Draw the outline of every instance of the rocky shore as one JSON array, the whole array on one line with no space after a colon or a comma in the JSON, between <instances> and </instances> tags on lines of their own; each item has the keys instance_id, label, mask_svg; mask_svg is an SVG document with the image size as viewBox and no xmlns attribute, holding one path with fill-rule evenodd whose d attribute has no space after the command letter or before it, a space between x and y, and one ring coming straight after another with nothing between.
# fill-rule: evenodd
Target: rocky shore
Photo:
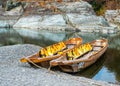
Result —
<instances>
[{"instance_id":1,"label":"rocky shore","mask_svg":"<svg viewBox=\"0 0 120 86\"><path fill-rule=\"evenodd\" d=\"M73 2L65 3L62 4L57 6L57 7L61 12L56 13L52 14L48 14L44 12L44 14L42 13L43 9L39 8L35 9L32 9L32 11L27 11L26 14L23 12L23 10L21 6L19 6L9 11L3 12L1 13L0 22L0 27L13 27L14 29L23 28L39 31L42 30L47 30L54 31L52 30L59 31L75 31L88 32L92 32L109 33L115 33L119 31L119 24L114 24L114 25L109 22L109 17L108 17L110 12L106 12L106 16L107 20L102 16L96 16L94 11L91 5L86 2L81 0L82 1L77 2ZM116 18L117 23L119 23L119 15L118 18ZM24 14L26 15L23 15ZM15 17L12 17L13 16Z\"/></svg>"},{"instance_id":2,"label":"rocky shore","mask_svg":"<svg viewBox=\"0 0 120 86\"><path fill-rule=\"evenodd\" d=\"M42 8L33 9L32 12L28 13L29 14L24 14L23 9L21 6L19 6L9 11L4 11L4 10L0 5L0 28L9 28L11 27L16 30L23 29L21 28L37 31L45 30L56 31L75 31L88 32L93 33L91 32L100 33L117 33L120 29L120 19L119 12L113 15L113 11L107 11L105 15L107 15L105 17L101 16L96 16L94 11L91 5L84 1L80 0L80 2L75 2L63 4L56 6L64 13L47 14L41 15ZM73 76L69 74L57 71L51 72L53 73L50 72L46 69L41 67L40 69L35 69L29 66L29 64L22 64L18 61L21 57L30 55L38 51L39 51L40 47L38 46L26 44L27 45L20 45L6 46L0 47L0 69L1 67L0 74L0 86L39 86L88 86L118 86L116 85L101 81L97 81L89 79L83 77ZM110 16L114 16L115 15L114 19ZM113 21L111 23L111 20L115 20Z\"/></svg>"},{"instance_id":3,"label":"rocky shore","mask_svg":"<svg viewBox=\"0 0 120 86\"><path fill-rule=\"evenodd\" d=\"M8 46L0 47L0 80L0 86L33 86L117 86L119 85L112 84L105 82L101 81L97 81L89 79L83 77L73 76L69 74L57 71L50 72L45 68L40 68L36 69L30 66L26 63L27 64L20 63L19 60L21 57L30 55L38 51L41 48L38 46L27 44L23 44L25 45L18 45Z\"/></svg>"}]
</instances>

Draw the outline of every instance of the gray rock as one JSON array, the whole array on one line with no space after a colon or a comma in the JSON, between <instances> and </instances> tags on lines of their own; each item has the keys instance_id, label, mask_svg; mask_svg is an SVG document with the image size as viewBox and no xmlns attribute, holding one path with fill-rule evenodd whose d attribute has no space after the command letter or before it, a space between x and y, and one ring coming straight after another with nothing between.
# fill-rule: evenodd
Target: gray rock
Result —
<instances>
[{"instance_id":1,"label":"gray rock","mask_svg":"<svg viewBox=\"0 0 120 86\"><path fill-rule=\"evenodd\" d=\"M23 17L12 27L17 28L21 28L19 27L25 28L29 28L31 29L42 30L40 29L45 30L65 30L67 28L71 28L71 27L67 25L65 20L64 19L62 15L58 14L59 15L55 15L49 16L51 15L41 16L33 16Z\"/></svg>"},{"instance_id":2,"label":"gray rock","mask_svg":"<svg viewBox=\"0 0 120 86\"><path fill-rule=\"evenodd\" d=\"M120 13L115 19L114 17L114 22L117 23L119 23L120 25Z\"/></svg>"},{"instance_id":3,"label":"gray rock","mask_svg":"<svg viewBox=\"0 0 120 86\"><path fill-rule=\"evenodd\" d=\"M111 32L115 32L117 31L114 31L114 28L117 28L115 27L117 26L113 27L113 25L109 24L109 22L105 20L106 19L101 16L96 16L94 13L93 9L91 5L84 1L80 1L78 2L73 2L63 3L56 6L60 9L60 10L64 12L65 13L50 15L34 15L24 16L19 19L13 26L15 29L20 28L28 28L34 30L40 31L41 30L46 30L57 31L61 31L61 30L63 31L68 30L72 31L79 30L83 32L101 32L110 33L108 32L110 31L111 34ZM17 10L14 11L14 9L3 15L15 15L20 14L20 9L21 11L22 7L19 8L19 11ZM105 30L103 31L100 30L104 28L104 29L109 28L113 28L113 30L113 31L107 30L106 32ZM116 17L115 21L119 22L119 17ZM110 13L109 11L108 14ZM5 26L4 23L3 25ZM22 11L21 12L22 14Z\"/></svg>"},{"instance_id":4,"label":"gray rock","mask_svg":"<svg viewBox=\"0 0 120 86\"><path fill-rule=\"evenodd\" d=\"M68 13L77 13L81 15L95 15L95 11L94 13L92 6L86 2L84 1L80 1L78 2L74 2L70 3L72 2L68 3L65 3L59 6L56 7L63 12Z\"/></svg>"},{"instance_id":5,"label":"gray rock","mask_svg":"<svg viewBox=\"0 0 120 86\"><path fill-rule=\"evenodd\" d=\"M120 10L107 10L105 13L105 17L111 24L112 25L113 25L119 28L120 30Z\"/></svg>"},{"instance_id":6,"label":"gray rock","mask_svg":"<svg viewBox=\"0 0 120 86\"><path fill-rule=\"evenodd\" d=\"M119 15L115 18L114 19L113 25L114 23L118 28L120 31L120 15Z\"/></svg>"},{"instance_id":7,"label":"gray rock","mask_svg":"<svg viewBox=\"0 0 120 86\"><path fill-rule=\"evenodd\" d=\"M88 25L86 26L94 26L98 25L103 26L109 26L109 24L102 16L100 17L101 16L92 15L88 16L76 14L70 13L72 14L67 14L68 17L71 23L78 25L84 26Z\"/></svg>"},{"instance_id":8,"label":"gray rock","mask_svg":"<svg viewBox=\"0 0 120 86\"><path fill-rule=\"evenodd\" d=\"M39 25L42 20L42 17L40 16L26 16L28 17L23 17L18 20L16 24L15 22L15 25L12 27L17 28L33 28L33 29L35 28L39 28Z\"/></svg>"},{"instance_id":9,"label":"gray rock","mask_svg":"<svg viewBox=\"0 0 120 86\"><path fill-rule=\"evenodd\" d=\"M19 16L14 16L16 15L12 16L14 15L10 16L6 15L1 15L3 14L3 11L1 11L2 14L1 13L0 20L0 27L11 27L16 23L19 18Z\"/></svg>"},{"instance_id":10,"label":"gray rock","mask_svg":"<svg viewBox=\"0 0 120 86\"><path fill-rule=\"evenodd\" d=\"M44 20L40 23L43 25L52 26L52 25L57 26L65 26L66 24L65 20L64 20L62 15L58 14L59 15L46 16L44 16Z\"/></svg>"},{"instance_id":11,"label":"gray rock","mask_svg":"<svg viewBox=\"0 0 120 86\"><path fill-rule=\"evenodd\" d=\"M23 9L21 5L17 7L16 7L9 11L7 11L2 15L22 15L23 13Z\"/></svg>"},{"instance_id":12,"label":"gray rock","mask_svg":"<svg viewBox=\"0 0 120 86\"><path fill-rule=\"evenodd\" d=\"M60 15L60 14L49 16L51 15L39 16L29 16L20 18L18 22L13 26L15 29L18 28L27 28L37 30L37 31L44 30L56 31L63 30L63 31L68 30L79 30L83 32L98 32L109 33L109 30L108 29L106 30L101 31L101 29L112 28L113 28L113 32L117 32L114 29L115 27L109 25L109 24L103 17L92 15L91 16L81 15L74 13L70 13L68 14Z\"/></svg>"},{"instance_id":13,"label":"gray rock","mask_svg":"<svg viewBox=\"0 0 120 86\"><path fill-rule=\"evenodd\" d=\"M119 10L107 10L105 13L105 18L110 22L112 22L114 19L115 18L120 15L119 12Z\"/></svg>"}]
</instances>

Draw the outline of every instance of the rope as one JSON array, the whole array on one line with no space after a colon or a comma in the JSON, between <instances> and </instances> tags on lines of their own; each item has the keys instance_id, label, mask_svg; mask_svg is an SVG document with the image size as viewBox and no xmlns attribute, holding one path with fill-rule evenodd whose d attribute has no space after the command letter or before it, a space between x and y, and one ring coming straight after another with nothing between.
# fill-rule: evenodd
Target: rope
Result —
<instances>
[{"instance_id":1,"label":"rope","mask_svg":"<svg viewBox=\"0 0 120 86\"><path fill-rule=\"evenodd\" d=\"M30 60L28 59L27 58L28 62L29 62L33 64L35 66L41 69L41 67Z\"/></svg>"}]
</instances>

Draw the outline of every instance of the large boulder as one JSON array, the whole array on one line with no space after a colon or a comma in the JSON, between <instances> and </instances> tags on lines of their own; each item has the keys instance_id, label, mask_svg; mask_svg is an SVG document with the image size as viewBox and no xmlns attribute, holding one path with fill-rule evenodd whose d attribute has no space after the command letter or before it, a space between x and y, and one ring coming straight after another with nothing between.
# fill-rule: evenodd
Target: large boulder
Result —
<instances>
[{"instance_id":1,"label":"large boulder","mask_svg":"<svg viewBox=\"0 0 120 86\"><path fill-rule=\"evenodd\" d=\"M58 5L56 5L59 10L61 10L62 13L61 14L47 15L42 15L44 16L40 15L36 16L34 15L20 18L17 23L12 27L17 28L28 28L36 30L65 30L63 31L68 30L75 30L73 31L78 30L84 32L98 32L109 33L113 33L117 32L116 29L117 28L112 26L105 20L106 19L101 16L96 16L94 11L93 10L91 5L84 1L81 1L77 2L72 2L62 3Z\"/></svg>"},{"instance_id":2,"label":"large boulder","mask_svg":"<svg viewBox=\"0 0 120 86\"><path fill-rule=\"evenodd\" d=\"M75 14L77 13L72 14L74 13L70 13L65 15L68 17L68 24L69 24L75 28L77 29L75 30L80 30L82 32L96 32L109 33L113 33L117 32L117 31L116 27L110 26L109 23L105 20L106 19L101 16L92 15L88 15L90 16Z\"/></svg>"},{"instance_id":3,"label":"large boulder","mask_svg":"<svg viewBox=\"0 0 120 86\"><path fill-rule=\"evenodd\" d=\"M66 12L65 13L65 14L63 13L62 14L50 15L39 16L39 19L38 16L29 16L20 18L18 21L13 27L16 28L22 27L23 28L28 28L40 30L42 29L53 30L76 30L74 26L69 22L69 18L66 14L66 13L77 13L79 15L84 15L88 16L89 15L93 15L95 14L93 10L91 5L86 2L82 1L78 1L80 2L72 2L62 3L58 5L56 5L59 10L61 10L61 12Z\"/></svg>"},{"instance_id":4,"label":"large boulder","mask_svg":"<svg viewBox=\"0 0 120 86\"><path fill-rule=\"evenodd\" d=\"M59 6L56 7L63 12L68 13L77 13L81 15L95 15L95 13L91 5L88 3L84 1L79 1L81 2L75 2L71 3L71 2L59 5Z\"/></svg>"},{"instance_id":5,"label":"large boulder","mask_svg":"<svg viewBox=\"0 0 120 86\"><path fill-rule=\"evenodd\" d=\"M91 15L89 16L76 14L70 13L72 14L67 14L68 17L71 22L71 23L82 26L88 25L86 26L95 26L99 25L104 26L109 26L108 22L101 16Z\"/></svg>"},{"instance_id":6,"label":"large boulder","mask_svg":"<svg viewBox=\"0 0 120 86\"><path fill-rule=\"evenodd\" d=\"M40 16L26 16L28 17L23 17L19 19L15 25L12 27L17 28L34 28L32 29L37 28L38 28L39 25L42 20L42 17Z\"/></svg>"},{"instance_id":7,"label":"large boulder","mask_svg":"<svg viewBox=\"0 0 120 86\"><path fill-rule=\"evenodd\" d=\"M52 15L40 16L33 16L23 17L12 27L17 28L22 28L20 27L25 28L29 28L31 29L42 30L40 29L45 30L66 30L64 29L69 28L71 27L67 25L65 20L64 19L62 15L58 14L59 15L54 15L50 16Z\"/></svg>"}]
</instances>

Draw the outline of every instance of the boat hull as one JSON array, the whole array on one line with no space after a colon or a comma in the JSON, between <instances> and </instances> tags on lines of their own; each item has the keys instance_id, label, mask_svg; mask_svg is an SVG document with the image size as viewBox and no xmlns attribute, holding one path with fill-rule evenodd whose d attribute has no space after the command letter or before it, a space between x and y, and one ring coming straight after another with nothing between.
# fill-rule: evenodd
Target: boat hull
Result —
<instances>
[{"instance_id":1,"label":"boat hull","mask_svg":"<svg viewBox=\"0 0 120 86\"><path fill-rule=\"evenodd\" d=\"M98 52L94 54L87 58L83 58L72 60L69 61L65 59L67 57L65 56L58 59L56 59L50 62L51 66L58 66L65 72L78 72L88 67L94 63L104 54L107 49L108 45L108 41L105 39L101 39L102 42L103 40L104 47L103 45L101 49L97 51ZM90 42L95 46L97 45L94 44L94 40L93 42Z\"/></svg>"},{"instance_id":2,"label":"boat hull","mask_svg":"<svg viewBox=\"0 0 120 86\"><path fill-rule=\"evenodd\" d=\"M80 38L72 38L68 40L64 41L64 43L67 47L67 49L62 50L62 54L58 54L49 56L42 58L39 56L39 52L36 53L32 55L26 57L22 57L20 60L20 62L25 63L27 62L28 63L31 65L37 66L38 64L38 66L49 67L49 61L50 61L57 58L61 57L62 55L63 54L72 49L73 48L75 47L73 46L77 46L81 44L82 42L82 38L78 37Z\"/></svg>"}]
</instances>

